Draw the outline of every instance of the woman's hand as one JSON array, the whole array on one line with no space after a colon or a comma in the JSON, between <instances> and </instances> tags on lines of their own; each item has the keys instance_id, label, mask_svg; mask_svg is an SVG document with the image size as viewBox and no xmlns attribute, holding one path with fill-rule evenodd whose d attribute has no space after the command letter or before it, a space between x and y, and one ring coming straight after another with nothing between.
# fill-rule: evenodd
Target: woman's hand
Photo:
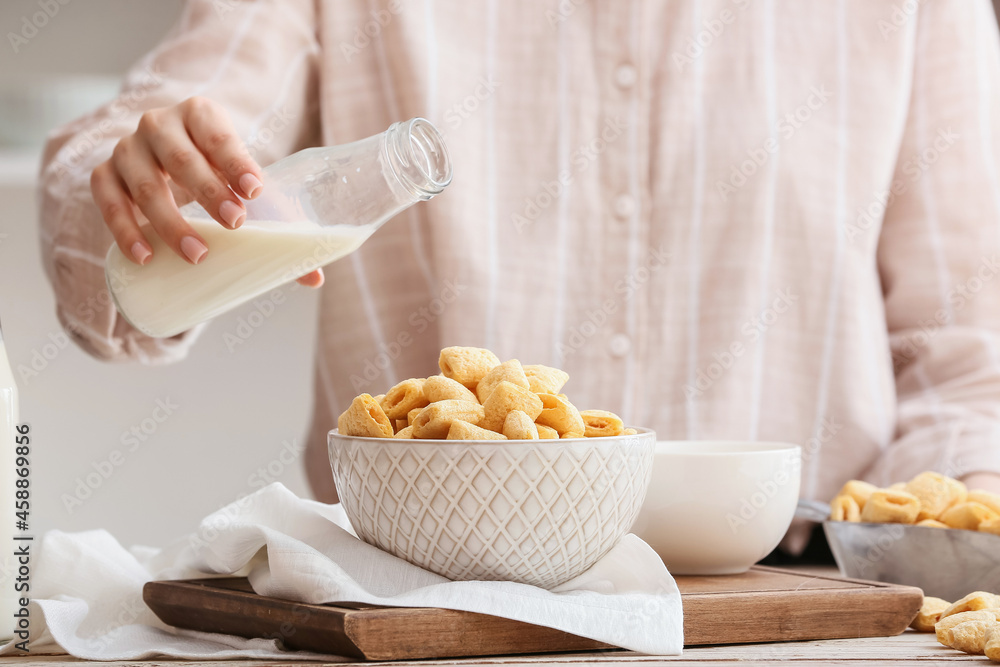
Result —
<instances>
[{"instance_id":1,"label":"woman's hand","mask_svg":"<svg viewBox=\"0 0 1000 667\"><path fill-rule=\"evenodd\" d=\"M996 494L1000 494L1000 474L989 472L977 472L965 476L960 480L967 486L969 490L981 489Z\"/></svg>"},{"instance_id":2,"label":"woman's hand","mask_svg":"<svg viewBox=\"0 0 1000 667\"><path fill-rule=\"evenodd\" d=\"M207 254L208 248L203 238L183 219L171 188L171 182L191 199L196 200L218 223L235 230L246 220L246 210L241 198L249 200L258 196L262 188L262 170L248 152L223 107L206 98L194 97L174 106L150 110L142 115L135 133L119 140L110 159L97 166L91 176L92 195L122 254L142 266L152 259L152 248L139 226L134 209L139 210L148 220L152 229L172 250L191 264L198 264ZM299 279L300 284L319 287L323 281L322 270L317 270Z\"/></svg>"}]
</instances>

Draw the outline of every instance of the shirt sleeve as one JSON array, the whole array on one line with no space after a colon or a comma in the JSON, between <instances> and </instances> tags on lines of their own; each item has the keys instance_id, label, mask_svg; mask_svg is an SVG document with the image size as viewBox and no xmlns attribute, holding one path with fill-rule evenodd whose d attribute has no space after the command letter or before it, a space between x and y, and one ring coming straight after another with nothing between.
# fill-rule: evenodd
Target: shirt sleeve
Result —
<instances>
[{"instance_id":1,"label":"shirt sleeve","mask_svg":"<svg viewBox=\"0 0 1000 667\"><path fill-rule=\"evenodd\" d=\"M996 20L989 0L953 0L921 4L916 28L912 95L877 254L896 380L898 413L896 436L865 476L881 486L905 480L926 469L958 477L975 472L1000 472L1000 171L1000 51Z\"/></svg>"},{"instance_id":2,"label":"shirt sleeve","mask_svg":"<svg viewBox=\"0 0 1000 667\"><path fill-rule=\"evenodd\" d=\"M312 0L190 0L180 20L162 43L127 72L119 97L90 114L53 131L44 150L40 179L40 230L43 265L54 290L59 320L76 342L91 355L104 360L134 360L151 365L182 359L204 326L198 326L173 338L155 339L138 332L119 316L106 289L103 260L113 240L90 194L89 179L94 166L109 158L118 139L134 132L145 110L173 105L195 95L211 98L225 106L253 156L263 165L315 142L318 129L317 110L318 47L315 10Z\"/></svg>"}]
</instances>

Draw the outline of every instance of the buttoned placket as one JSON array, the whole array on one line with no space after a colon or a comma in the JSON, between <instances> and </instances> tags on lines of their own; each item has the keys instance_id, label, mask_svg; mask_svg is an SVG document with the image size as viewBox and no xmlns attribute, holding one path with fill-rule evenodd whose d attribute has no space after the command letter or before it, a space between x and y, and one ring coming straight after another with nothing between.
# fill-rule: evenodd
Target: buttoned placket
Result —
<instances>
[{"instance_id":1,"label":"buttoned placket","mask_svg":"<svg viewBox=\"0 0 1000 667\"><path fill-rule=\"evenodd\" d=\"M641 17L633 14L640 11L643 3L633 0L628 3L607 3L600 6L602 28L598 35L600 52L609 54L600 71L604 116L598 125L602 128L611 126L620 127L620 135L608 143L601 158L606 176L602 181L605 224L606 251L610 262L606 295L620 305L604 330L604 354L621 373L624 410L634 410L638 373L636 335L639 323L644 320L639 311L642 306L642 295L633 290L623 291L620 286L630 284L636 268L642 264L641 200L639 194L642 181L641 174L647 167L637 148L648 133L640 122L640 93L643 73L641 61Z\"/></svg>"}]
</instances>

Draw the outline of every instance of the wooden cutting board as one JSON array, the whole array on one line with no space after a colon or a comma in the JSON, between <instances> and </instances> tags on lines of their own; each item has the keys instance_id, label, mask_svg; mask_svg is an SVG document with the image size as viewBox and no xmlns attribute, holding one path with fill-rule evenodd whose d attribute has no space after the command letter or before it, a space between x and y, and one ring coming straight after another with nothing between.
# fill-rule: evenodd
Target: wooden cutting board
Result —
<instances>
[{"instance_id":1,"label":"wooden cutting board","mask_svg":"<svg viewBox=\"0 0 1000 667\"><path fill-rule=\"evenodd\" d=\"M245 578L147 582L143 599L162 621L176 627L248 637L280 638L287 648L342 655L369 660L395 660L617 649L601 643L548 628L475 613L431 608L394 608L347 603L312 605L256 595ZM745 574L713 577L676 577L683 601L685 646L885 636L900 634L914 618L922 602L922 592L917 588L824 576L815 576L757 565Z\"/></svg>"}]
</instances>

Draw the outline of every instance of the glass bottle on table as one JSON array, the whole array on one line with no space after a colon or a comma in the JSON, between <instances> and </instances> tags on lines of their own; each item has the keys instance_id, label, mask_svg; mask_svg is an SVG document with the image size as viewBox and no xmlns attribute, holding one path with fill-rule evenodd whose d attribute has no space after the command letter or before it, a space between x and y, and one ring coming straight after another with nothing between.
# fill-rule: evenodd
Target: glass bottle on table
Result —
<instances>
[{"instance_id":1,"label":"glass bottle on table","mask_svg":"<svg viewBox=\"0 0 1000 667\"><path fill-rule=\"evenodd\" d=\"M105 267L107 285L119 313L138 330L153 337L171 337L354 251L383 223L415 203L438 195L452 179L451 163L441 135L429 121L419 118L393 124L383 133L345 145L305 149L264 168L263 190L257 199L245 202L247 211L244 224L237 230L224 229L195 201L180 208L182 215L207 242L210 251L198 265L192 265L175 254L153 231L145 234L153 247L153 258L143 267L128 260L115 244L108 251Z\"/></svg>"},{"instance_id":2,"label":"glass bottle on table","mask_svg":"<svg viewBox=\"0 0 1000 667\"><path fill-rule=\"evenodd\" d=\"M0 644L12 638L14 629L14 615L19 606L18 601L23 595L15 590L17 567L14 556L14 543L16 514L16 462L17 458L18 392L5 350L2 328L0 326L0 458L0 544Z\"/></svg>"}]
</instances>

